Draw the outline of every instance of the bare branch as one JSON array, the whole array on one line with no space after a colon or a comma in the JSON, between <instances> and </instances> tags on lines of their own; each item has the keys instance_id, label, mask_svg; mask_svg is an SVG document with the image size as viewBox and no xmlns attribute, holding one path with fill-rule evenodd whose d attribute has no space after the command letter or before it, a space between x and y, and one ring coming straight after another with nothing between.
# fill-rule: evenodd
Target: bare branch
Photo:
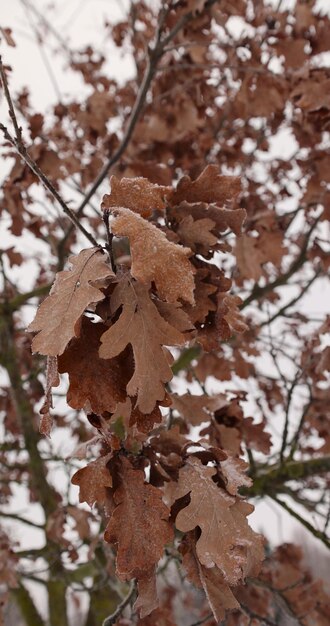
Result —
<instances>
[{"instance_id":1,"label":"bare branch","mask_svg":"<svg viewBox=\"0 0 330 626\"><path fill-rule=\"evenodd\" d=\"M287 503L280 499L275 495L269 494L269 498L270 497L280 506L285 510L293 517L299 521L306 529L310 531L313 536L318 539L330 550L330 541L324 533L318 530L309 522L304 518L296 511L290 507Z\"/></svg>"},{"instance_id":2,"label":"bare branch","mask_svg":"<svg viewBox=\"0 0 330 626\"><path fill-rule=\"evenodd\" d=\"M120 617L123 611L132 601L136 593L136 584L134 580L128 594L118 606L114 613L106 618L103 622L102 626L113 626L116 622L118 617Z\"/></svg>"},{"instance_id":3,"label":"bare branch","mask_svg":"<svg viewBox=\"0 0 330 626\"><path fill-rule=\"evenodd\" d=\"M76 228L80 230L93 246L98 247L100 246L91 233L89 233L81 223L76 215L68 206L51 182L48 178L29 154L22 140L22 129L19 127L8 85L1 55L0 58L0 74L5 96L9 109L9 114L13 124L15 132L15 139L4 125L0 123L0 129L3 133L6 140L14 147L16 151L38 178L45 187L58 202L64 212Z\"/></svg>"}]
</instances>

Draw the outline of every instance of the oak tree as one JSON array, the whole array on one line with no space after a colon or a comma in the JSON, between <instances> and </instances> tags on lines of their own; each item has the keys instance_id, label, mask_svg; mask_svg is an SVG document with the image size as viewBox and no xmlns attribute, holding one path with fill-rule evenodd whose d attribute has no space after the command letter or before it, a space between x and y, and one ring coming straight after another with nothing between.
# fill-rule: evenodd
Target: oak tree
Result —
<instances>
[{"instance_id":1,"label":"oak tree","mask_svg":"<svg viewBox=\"0 0 330 626\"><path fill-rule=\"evenodd\" d=\"M300 522L315 540L329 550L329 500L330 438L329 418L330 322L321 301L329 265L329 141L330 123L329 16L318 2L273 3L262 0L131 0L115 18L107 8L103 34L86 46L67 42L51 17L30 0L20 2L55 87L49 52L58 56L68 72L81 79L81 91L62 94L44 111L33 106L29 89L12 87L15 70L6 59L15 43L25 53L16 24L1 24L1 95L6 117L1 123L4 174L0 202L3 230L0 253L3 284L0 331L2 378L0 406L4 421L1 447L0 577L4 624L11 624L16 610L25 626L198 625L256 626L282 624L325 626L329 623L330 601L326 585L308 570L302 548L289 542L275 547L266 519L260 534L248 522L256 502L265 499ZM115 80L107 60L115 47L134 62L134 75ZM28 541L30 528L38 535L38 546L20 547L18 537Z\"/></svg>"}]
</instances>

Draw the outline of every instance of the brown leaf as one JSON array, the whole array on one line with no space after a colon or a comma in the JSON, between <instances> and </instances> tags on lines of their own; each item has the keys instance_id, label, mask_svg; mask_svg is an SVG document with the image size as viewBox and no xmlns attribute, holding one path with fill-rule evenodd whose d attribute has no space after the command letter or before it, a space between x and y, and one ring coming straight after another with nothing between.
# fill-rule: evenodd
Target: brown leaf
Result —
<instances>
[{"instance_id":1,"label":"brown leaf","mask_svg":"<svg viewBox=\"0 0 330 626\"><path fill-rule=\"evenodd\" d=\"M106 262L106 256L97 248L90 248L81 251L78 256L72 256L68 259L72 265L72 270L65 270L58 273L49 296L43 301L38 310L35 318L28 327L28 331L38 331L32 342L32 350L45 355L54 356L62 354L72 337L78 337L80 333L80 325L81 317L86 307L103 299L104 295L96 285L97 281L110 278L114 274Z\"/></svg>"},{"instance_id":2,"label":"brown leaf","mask_svg":"<svg viewBox=\"0 0 330 626\"><path fill-rule=\"evenodd\" d=\"M16 44L12 36L12 29L7 27L6 28L0 27L0 31L8 46L12 47L16 47Z\"/></svg>"},{"instance_id":3,"label":"brown leaf","mask_svg":"<svg viewBox=\"0 0 330 626\"><path fill-rule=\"evenodd\" d=\"M182 219L179 225L177 232L183 244L187 246L194 251L198 250L200 254L207 254L212 247L216 246L218 240L216 236L212 234L212 231L216 225L214 221L208 218L205 218L194 220L191 214Z\"/></svg>"},{"instance_id":4,"label":"brown leaf","mask_svg":"<svg viewBox=\"0 0 330 626\"><path fill-rule=\"evenodd\" d=\"M254 423L252 417L247 417L242 420L241 427L243 438L247 446L264 453L265 454L269 454L271 446L271 434L265 431L266 422L265 420L259 423Z\"/></svg>"},{"instance_id":5,"label":"brown leaf","mask_svg":"<svg viewBox=\"0 0 330 626\"><path fill-rule=\"evenodd\" d=\"M164 195L170 191L170 187L162 186L152 183L147 179L142 177L130 178L125 178L119 179L112 175L110 179L111 190L110 194L104 195L101 207L103 211L113 207L122 207L127 208L145 218L150 216L155 209L164 210L165 206Z\"/></svg>"},{"instance_id":6,"label":"brown leaf","mask_svg":"<svg viewBox=\"0 0 330 626\"><path fill-rule=\"evenodd\" d=\"M236 176L224 176L220 175L218 166L214 165L208 165L196 180L192 181L189 176L184 176L179 181L176 190L172 191L167 197L169 203L173 206L177 205L184 201L191 203L202 202L211 203L215 203L221 206L232 200L236 200L241 190L241 185L240 178ZM209 217L213 219L211 215Z\"/></svg>"},{"instance_id":7,"label":"brown leaf","mask_svg":"<svg viewBox=\"0 0 330 626\"><path fill-rule=\"evenodd\" d=\"M187 572L188 579L197 587L202 587L204 591L215 619L219 623L225 618L225 610L236 609L240 606L233 594L229 586L225 581L221 572L217 567L209 568L204 567L199 561L196 552L196 540L194 532L190 532L184 538L179 549L183 556L182 562L184 567Z\"/></svg>"},{"instance_id":8,"label":"brown leaf","mask_svg":"<svg viewBox=\"0 0 330 626\"><path fill-rule=\"evenodd\" d=\"M247 524L246 515L252 512L253 507L247 503L237 500L217 485L212 479L216 472L215 468L203 466L197 458L190 458L180 471L178 483L168 485L168 493L172 504L184 496L190 494L190 503L178 512L175 524L177 528L183 532L187 532L199 526L201 535L196 544L196 550L198 558L201 564L208 568L217 566L223 574L226 583L235 585L246 576L255 571L263 558L262 539L260 535L256 535Z\"/></svg>"},{"instance_id":9,"label":"brown leaf","mask_svg":"<svg viewBox=\"0 0 330 626\"><path fill-rule=\"evenodd\" d=\"M241 608L239 604L232 592L229 586L225 581L220 569L216 567L210 568L204 567L198 562L201 583L213 614L216 621L220 622L224 619L226 610L232 610Z\"/></svg>"},{"instance_id":10,"label":"brown leaf","mask_svg":"<svg viewBox=\"0 0 330 626\"><path fill-rule=\"evenodd\" d=\"M198 426L203 422L210 420L214 412L220 408L228 404L225 396L221 394L212 397L203 395L182 394L184 395L171 394L172 402L172 408L176 409L188 422L194 426Z\"/></svg>"},{"instance_id":11,"label":"brown leaf","mask_svg":"<svg viewBox=\"0 0 330 626\"><path fill-rule=\"evenodd\" d=\"M70 385L67 394L67 402L72 408L79 409L85 408L86 412L93 412L100 415L105 412L113 412L119 402L124 402L126 398L126 385L133 373L133 361L126 352L110 360L99 357L100 337L108 330L108 326L101 323L93 323L88 317L83 317L80 336L73 339L58 360L60 373L68 372Z\"/></svg>"},{"instance_id":12,"label":"brown leaf","mask_svg":"<svg viewBox=\"0 0 330 626\"><path fill-rule=\"evenodd\" d=\"M42 416L40 423L39 429L40 433L49 437L52 428L53 420L49 412L52 407L52 387L60 385L60 379L58 374L58 370L57 357L49 356L47 359L46 380L45 395L45 399L41 408L39 412Z\"/></svg>"},{"instance_id":13,"label":"brown leaf","mask_svg":"<svg viewBox=\"0 0 330 626\"><path fill-rule=\"evenodd\" d=\"M165 393L164 384L172 378L172 373L169 363L171 356L163 345L179 345L185 342L183 335L161 317L155 305L152 301L147 287L132 280L128 275L124 275L113 291L111 302L111 309L114 314L122 306L122 312L118 319L101 337L100 357L106 359L114 358L124 350L129 343L133 348L135 371L127 386L127 393L131 396L137 396L137 405L143 413L151 413L157 401L163 400Z\"/></svg>"},{"instance_id":14,"label":"brown leaf","mask_svg":"<svg viewBox=\"0 0 330 626\"><path fill-rule=\"evenodd\" d=\"M147 618L153 611L157 611L158 603L158 599L156 583L155 567L149 574L139 577L138 582L138 596L136 601L134 604L134 610L138 612L141 618L137 624L153 624L156 622L151 621Z\"/></svg>"},{"instance_id":15,"label":"brown leaf","mask_svg":"<svg viewBox=\"0 0 330 626\"><path fill-rule=\"evenodd\" d=\"M238 237L241 233L242 228L247 212L243 209L231 209L220 207L215 204L206 204L205 202L195 203L190 203L183 201L177 206L168 209L168 214L171 220L179 224L178 233L182 242L192 248L196 242L204 245L204 251L207 251L211 246L215 246L220 235L228 229L232 230ZM191 227L192 233L188 232Z\"/></svg>"},{"instance_id":16,"label":"brown leaf","mask_svg":"<svg viewBox=\"0 0 330 626\"><path fill-rule=\"evenodd\" d=\"M238 489L242 486L248 487L252 485L252 481L250 477L246 475L246 471L249 465L242 459L237 457L232 456L228 456L228 458L221 462L221 473L224 475L226 483L226 490L232 495L237 495Z\"/></svg>"},{"instance_id":17,"label":"brown leaf","mask_svg":"<svg viewBox=\"0 0 330 626\"><path fill-rule=\"evenodd\" d=\"M249 329L248 325L245 322L240 312L239 307L242 303L241 297L229 294L221 294L221 292L218 296L219 304L217 314L221 316L228 326L231 332L243 333Z\"/></svg>"},{"instance_id":18,"label":"brown leaf","mask_svg":"<svg viewBox=\"0 0 330 626\"><path fill-rule=\"evenodd\" d=\"M188 259L191 254L191 250L168 241L164 233L148 222L128 209L119 208L114 210L115 217L112 223L112 232L118 236L127 236L130 241L132 261L131 275L145 284L154 281L160 298L170 302L174 302L181 298L191 303L194 303L194 268Z\"/></svg>"},{"instance_id":19,"label":"brown leaf","mask_svg":"<svg viewBox=\"0 0 330 626\"><path fill-rule=\"evenodd\" d=\"M112 456L112 452L106 455L101 457L90 463L85 467L79 470L73 475L71 480L72 484L80 486L79 498L79 502L87 502L91 508L95 502L101 505L105 502L107 490L107 488L112 487L112 478L109 469L107 468L107 464Z\"/></svg>"},{"instance_id":20,"label":"brown leaf","mask_svg":"<svg viewBox=\"0 0 330 626\"><path fill-rule=\"evenodd\" d=\"M172 529L168 521L169 511L162 501L162 494L160 490L145 482L144 472L134 468L126 457L121 457L120 485L114 494L114 500L117 505L106 528L104 537L107 542L118 544L116 565L118 576L123 580L135 578L146 579L153 570L163 553L164 545L171 541L173 533Z\"/></svg>"},{"instance_id":21,"label":"brown leaf","mask_svg":"<svg viewBox=\"0 0 330 626\"><path fill-rule=\"evenodd\" d=\"M137 626L176 626L176 623L173 621L172 612L166 607L155 608L151 614L143 618L138 621Z\"/></svg>"},{"instance_id":22,"label":"brown leaf","mask_svg":"<svg viewBox=\"0 0 330 626\"><path fill-rule=\"evenodd\" d=\"M252 279L256 281L262 276L262 265L265 261L264 254L258 247L258 243L257 239L244 234L240 239L237 240L235 248L237 263L240 273L243 278Z\"/></svg>"}]
</instances>

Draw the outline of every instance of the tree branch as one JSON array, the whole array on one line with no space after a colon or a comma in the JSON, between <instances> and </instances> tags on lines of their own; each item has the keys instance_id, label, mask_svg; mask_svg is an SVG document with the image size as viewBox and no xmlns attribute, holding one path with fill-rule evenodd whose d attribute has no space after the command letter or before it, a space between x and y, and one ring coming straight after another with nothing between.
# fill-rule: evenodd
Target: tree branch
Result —
<instances>
[{"instance_id":1,"label":"tree branch","mask_svg":"<svg viewBox=\"0 0 330 626\"><path fill-rule=\"evenodd\" d=\"M40 528L38 529L44 530L45 527L44 524L39 524L20 516L20 515L12 513L6 513L1 511L0 513L0 517L12 519L16 520L21 523L31 526L35 528Z\"/></svg>"},{"instance_id":2,"label":"tree branch","mask_svg":"<svg viewBox=\"0 0 330 626\"><path fill-rule=\"evenodd\" d=\"M296 511L290 507L287 503L280 499L276 496L272 494L268 494L271 499L273 500L285 510L293 517L299 521L314 537L318 539L330 550L330 541L324 533L318 530L309 522L304 518Z\"/></svg>"},{"instance_id":3,"label":"tree branch","mask_svg":"<svg viewBox=\"0 0 330 626\"><path fill-rule=\"evenodd\" d=\"M11 589L11 594L17 603L21 612L23 618L27 626L45 626L45 623L39 613L28 591L24 586L25 585L20 584L17 588Z\"/></svg>"},{"instance_id":4,"label":"tree branch","mask_svg":"<svg viewBox=\"0 0 330 626\"><path fill-rule=\"evenodd\" d=\"M93 246L99 247L99 245L91 233L89 233L81 223L76 215L68 206L51 182L48 178L29 154L22 140L22 130L19 126L17 120L5 73L1 55L0 56L0 74L5 96L9 109L9 114L13 124L15 132L15 138L11 135L6 126L0 123L0 129L3 133L5 138L15 149L27 165L40 181L56 200L60 205L63 211L67 216L75 227L80 230Z\"/></svg>"},{"instance_id":5,"label":"tree branch","mask_svg":"<svg viewBox=\"0 0 330 626\"><path fill-rule=\"evenodd\" d=\"M284 315L286 311L297 303L302 298L309 288L318 277L321 273L320 267L315 274L306 284L301 291L299 291L298 295L285 305L278 310L271 318L265 321L258 325L260 329L261 328L266 325L270 324L279 317Z\"/></svg>"},{"instance_id":6,"label":"tree branch","mask_svg":"<svg viewBox=\"0 0 330 626\"><path fill-rule=\"evenodd\" d=\"M143 108L147 94L160 60L166 51L166 46L178 33L185 25L195 17L192 11L182 16L168 34L168 35L161 39L163 25L166 15L166 11L161 11L154 46L150 46L148 52L148 60L146 69L137 96L136 100L131 112L123 138L120 145L114 153L105 164L94 182L91 188L78 208L77 213L77 217L81 214L83 210L93 196L108 174L113 165L118 161L124 152L130 140ZM208 10L217 0L209 0L206 4L204 10Z\"/></svg>"},{"instance_id":7,"label":"tree branch","mask_svg":"<svg viewBox=\"0 0 330 626\"><path fill-rule=\"evenodd\" d=\"M262 298L268 293L272 291L276 288L285 284L304 264L306 260L306 254L308 249L308 245L312 234L317 225L319 220L317 219L313 223L307 232L300 253L290 266L289 270L273 281L266 284L263 287L257 284L253 288L251 293L243 302L240 307L241 311L243 309L253 301Z\"/></svg>"},{"instance_id":8,"label":"tree branch","mask_svg":"<svg viewBox=\"0 0 330 626\"><path fill-rule=\"evenodd\" d=\"M319 475L330 471L330 455L305 460L295 461L289 461L282 465L278 465L268 466L267 471L254 474L254 480L253 484L249 489L240 490L251 497L256 496L268 495L281 490L281 486L287 482L293 480L302 480L314 475Z\"/></svg>"},{"instance_id":9,"label":"tree branch","mask_svg":"<svg viewBox=\"0 0 330 626\"><path fill-rule=\"evenodd\" d=\"M103 622L102 626L113 626L116 622L118 617L120 617L123 611L128 604L132 601L134 596L135 596L136 590L136 585L135 580L132 584L128 594L122 601L112 615L108 616Z\"/></svg>"}]
</instances>

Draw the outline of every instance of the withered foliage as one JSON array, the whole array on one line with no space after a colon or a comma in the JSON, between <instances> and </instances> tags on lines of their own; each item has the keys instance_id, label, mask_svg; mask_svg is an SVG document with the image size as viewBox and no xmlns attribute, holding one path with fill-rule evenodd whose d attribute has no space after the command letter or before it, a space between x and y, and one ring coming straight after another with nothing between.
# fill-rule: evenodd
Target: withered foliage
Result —
<instances>
[{"instance_id":1,"label":"withered foliage","mask_svg":"<svg viewBox=\"0 0 330 626\"><path fill-rule=\"evenodd\" d=\"M152 3L137 0L119 21L105 20L105 38L134 59L136 76L120 83L109 77L106 55L94 45L70 50L59 32L30 0L23 2L44 55L53 38L69 69L83 79L85 96L61 98L47 115L32 108L28 91L11 92L11 69L6 63L6 46L15 46L15 30L0 28L2 96L10 112L10 123L1 127L8 172L1 187L0 210L12 239L0 249L4 286L1 308L1 364L6 372L0 398L5 434L0 457L5 472L1 487L2 515L0 583L6 586L4 624L14 602L27 626L46 624L25 582L31 579L47 588L49 626L68 626L73 604L79 610L79 592L88 594L89 610L80 622L86 626L208 625L256 626L292 623L307 626L327 626L329 619L329 597L320 580L311 576L299 547L287 543L272 550L272 533L264 525L265 538L248 524L255 499L266 498L301 522L328 549L330 438L328 400L330 319L321 315L313 288L325 289L328 266L329 156L326 152L330 129L329 70L324 59L330 37L329 16L314 2L297 1L292 9L259 0L184 0ZM8 520L44 535L43 548L18 550L8 528ZM31 503L40 503L44 521L23 514L15 499L15 483L23 484ZM42 297L33 319L24 305ZM33 574L31 566L36 559L47 576ZM71 442L71 457L63 448Z\"/></svg>"}]
</instances>

